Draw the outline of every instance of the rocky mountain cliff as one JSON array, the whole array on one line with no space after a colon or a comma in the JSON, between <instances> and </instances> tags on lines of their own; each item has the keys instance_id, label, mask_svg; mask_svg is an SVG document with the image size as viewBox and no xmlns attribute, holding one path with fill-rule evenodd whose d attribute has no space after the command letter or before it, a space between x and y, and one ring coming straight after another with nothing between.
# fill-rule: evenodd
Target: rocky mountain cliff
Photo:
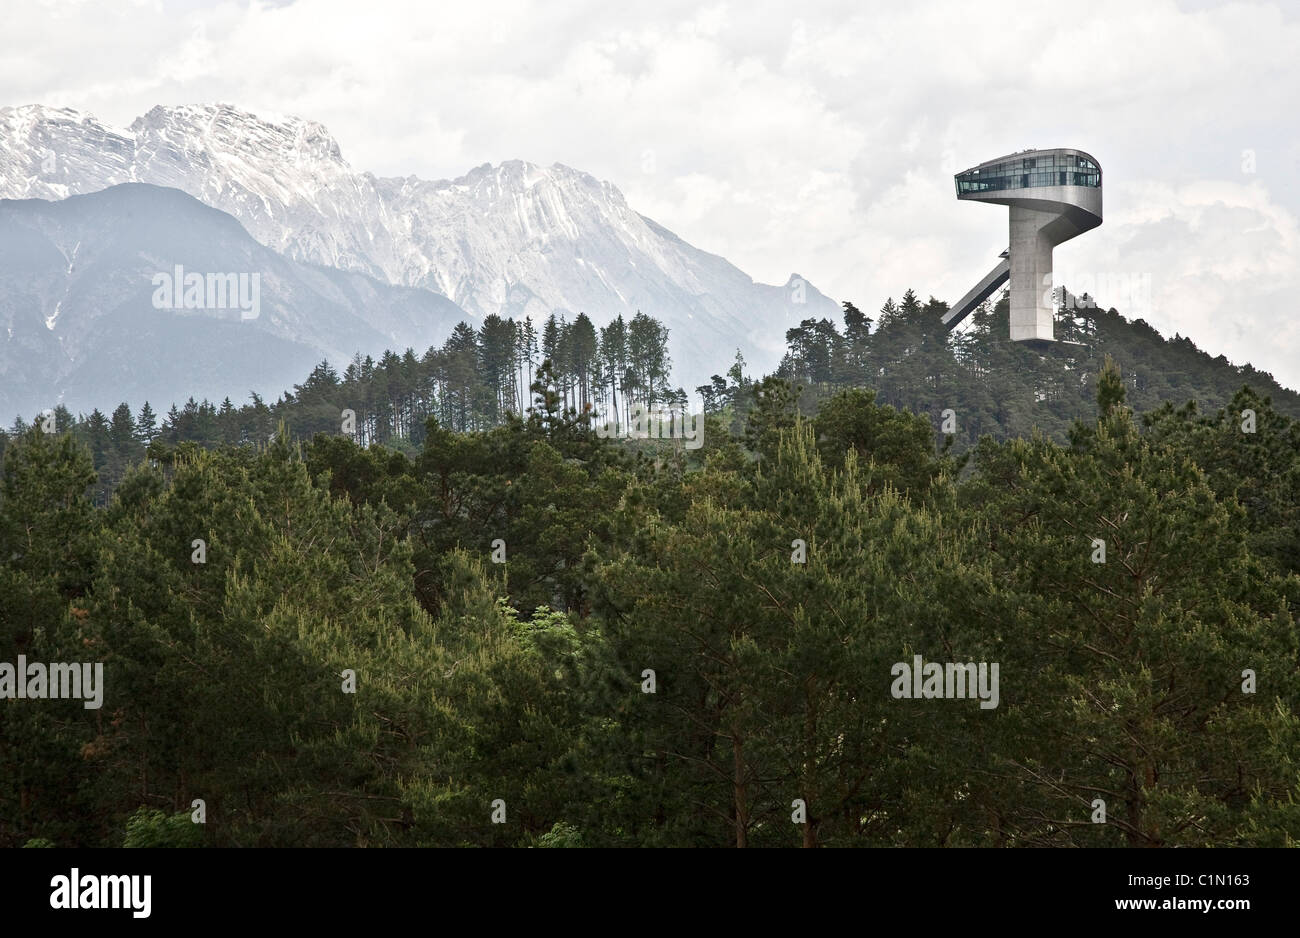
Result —
<instances>
[{"instance_id":1,"label":"rocky mountain cliff","mask_svg":"<svg viewBox=\"0 0 1300 938\"><path fill-rule=\"evenodd\" d=\"M126 128L113 128L84 113L36 106L0 109L0 197L59 199L130 181L177 188L237 219L257 241L293 260L359 272L394 285L423 288L443 295L477 318L492 313L510 316L588 313L599 325L620 313L648 312L670 328L677 382L689 388L704 381L736 347L758 368L775 366L784 330L804 319L837 315L838 305L794 274L782 285L761 285L721 257L699 250L631 208L616 187L563 164L544 167L517 160L477 167L458 179L381 178L353 170L324 126L295 117L257 116L227 105L155 107Z\"/></svg>"}]
</instances>

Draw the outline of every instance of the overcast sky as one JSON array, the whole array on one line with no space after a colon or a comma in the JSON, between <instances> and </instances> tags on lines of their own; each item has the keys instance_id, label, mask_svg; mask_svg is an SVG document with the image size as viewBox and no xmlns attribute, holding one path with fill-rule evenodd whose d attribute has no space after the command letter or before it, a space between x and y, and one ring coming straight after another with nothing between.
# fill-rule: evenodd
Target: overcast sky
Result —
<instances>
[{"instance_id":1,"label":"overcast sky","mask_svg":"<svg viewBox=\"0 0 1300 938\"><path fill-rule=\"evenodd\" d=\"M872 311L907 288L953 302L990 268L1007 242L1005 208L956 202L951 174L986 159L1031 147L1075 146L1096 156L1104 169L1105 224L1055 251L1058 283L1098 283L1100 302L1239 362L1247 360L1300 388L1300 0L1236 3L1207 0L1093 0L1068 4L987 0L695 3L612 4L607 0L461 3L311 0L287 3L57 0L6 0L0 44L0 103L70 106L123 126L155 104L222 102L319 120L332 131L352 167L381 175L458 176L475 165L515 158L575 166L620 187L634 208L764 282L782 283L796 271L825 293Z\"/></svg>"}]
</instances>

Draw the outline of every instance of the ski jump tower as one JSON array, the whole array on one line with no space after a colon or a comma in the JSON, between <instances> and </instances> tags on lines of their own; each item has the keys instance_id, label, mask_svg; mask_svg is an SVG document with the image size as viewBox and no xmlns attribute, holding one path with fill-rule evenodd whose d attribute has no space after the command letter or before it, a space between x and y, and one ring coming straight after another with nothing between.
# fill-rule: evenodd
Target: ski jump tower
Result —
<instances>
[{"instance_id":1,"label":"ski jump tower","mask_svg":"<svg viewBox=\"0 0 1300 938\"><path fill-rule=\"evenodd\" d=\"M955 176L958 200L986 202L1009 206L1010 247L1001 255L1002 260L942 318L949 331L1010 279L1010 337L1012 341L1052 341L1054 313L1052 298L1052 248L1102 224L1101 167L1091 155L1076 149L1028 150L982 163Z\"/></svg>"}]
</instances>

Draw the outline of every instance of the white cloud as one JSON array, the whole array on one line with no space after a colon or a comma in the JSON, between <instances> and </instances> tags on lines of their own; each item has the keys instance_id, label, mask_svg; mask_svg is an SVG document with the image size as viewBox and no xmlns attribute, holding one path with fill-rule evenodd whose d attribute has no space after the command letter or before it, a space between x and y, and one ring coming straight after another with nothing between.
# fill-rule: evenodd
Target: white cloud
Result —
<instances>
[{"instance_id":1,"label":"white cloud","mask_svg":"<svg viewBox=\"0 0 1300 938\"><path fill-rule=\"evenodd\" d=\"M1057 263L1057 277L1066 283L1090 277L1103 282L1108 274L1127 274L1150 278L1150 307L1134 311L1167 336L1176 332L1192 336L1203 349L1238 362L1250 361L1256 367L1295 382L1300 323L1294 313L1294 298L1300 289L1300 230L1295 215L1274 203L1261 183L1199 182L1177 186L1161 183L1122 186L1116 194L1122 208L1107 217L1108 239L1079 240L1068 264ZM1101 304L1126 310L1121 298L1097 294Z\"/></svg>"}]
</instances>

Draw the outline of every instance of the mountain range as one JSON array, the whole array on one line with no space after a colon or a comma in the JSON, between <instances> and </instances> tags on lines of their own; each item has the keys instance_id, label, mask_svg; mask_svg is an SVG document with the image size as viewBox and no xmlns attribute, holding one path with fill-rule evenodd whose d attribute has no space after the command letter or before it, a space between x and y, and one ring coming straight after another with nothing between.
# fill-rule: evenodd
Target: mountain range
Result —
<instances>
[{"instance_id":1,"label":"mountain range","mask_svg":"<svg viewBox=\"0 0 1300 938\"><path fill-rule=\"evenodd\" d=\"M388 285L361 273L292 261L255 241L233 218L175 189L132 183L54 202L36 199L0 201L0 396L0 414L33 414L56 403L88 410L110 399L169 403L190 393L241 400L251 391L273 398L324 357L345 361L353 349L375 354L386 348L424 348L446 335L465 314L457 305L432 291ZM208 274L244 276L245 294L257 307L241 310L238 290L229 291L222 304L206 303ZM205 283L197 308L184 309L185 280L197 276Z\"/></svg>"},{"instance_id":2,"label":"mountain range","mask_svg":"<svg viewBox=\"0 0 1300 938\"><path fill-rule=\"evenodd\" d=\"M0 224L5 233L0 313L6 333L0 360L0 414L29 399L87 407L122 398L122 386L209 391L206 378L174 386L163 362L178 348L190 348L192 374L212 377L212 394L240 397L253 387L275 390L281 377L256 355L241 363L229 359L243 343L207 345L213 319L199 315L165 326L137 304L150 282L144 275L180 263L168 245L183 241L189 270L263 272L272 314L244 331L269 343L259 349L299 373L302 356L325 354L336 360L410 344L419 349L445 335L458 316L472 322L491 313L534 319L585 312L599 325L618 315L645 311L669 327L676 382L690 389L726 366L736 348L758 369L776 364L785 329L804 319L835 316L839 306L794 273L783 285L761 285L719 256L697 249L630 207L616 186L559 163L546 168L518 160L476 167L457 179L384 178L353 170L325 126L295 117L258 116L227 105L157 107L120 129L77 111L35 105L0 109L0 200ZM234 227L171 198L129 184L175 189L235 220ZM77 203L63 213L39 206L124 186L102 201ZM131 331L146 319L159 330L137 336ZM41 264L25 275L21 257ZM76 266L72 254L98 262ZM141 213L163 211L153 223ZM112 211L137 213L114 220ZM131 236L120 242L117 225Z\"/></svg>"}]
</instances>

